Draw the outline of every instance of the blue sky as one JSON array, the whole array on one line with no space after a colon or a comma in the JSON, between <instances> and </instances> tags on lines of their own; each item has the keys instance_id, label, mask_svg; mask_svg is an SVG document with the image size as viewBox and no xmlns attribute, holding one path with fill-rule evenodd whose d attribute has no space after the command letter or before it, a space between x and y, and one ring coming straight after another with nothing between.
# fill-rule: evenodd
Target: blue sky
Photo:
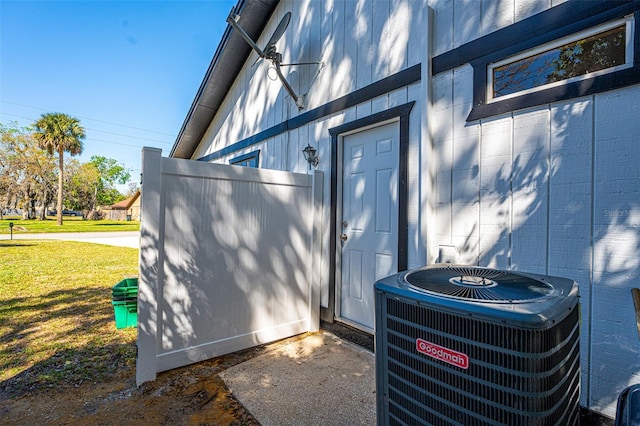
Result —
<instances>
[{"instance_id":1,"label":"blue sky","mask_svg":"<svg viewBox=\"0 0 640 426\"><path fill-rule=\"evenodd\" d=\"M140 153L143 146L159 147L167 157L227 25L225 20L235 1L220 0L126 1L60 1L0 0L0 120L4 125L14 120L20 125L30 125L44 112L62 112L79 118L86 131L83 154L77 158L84 163L94 154L114 158L131 170L133 179L137 181L140 170Z\"/></svg>"}]
</instances>

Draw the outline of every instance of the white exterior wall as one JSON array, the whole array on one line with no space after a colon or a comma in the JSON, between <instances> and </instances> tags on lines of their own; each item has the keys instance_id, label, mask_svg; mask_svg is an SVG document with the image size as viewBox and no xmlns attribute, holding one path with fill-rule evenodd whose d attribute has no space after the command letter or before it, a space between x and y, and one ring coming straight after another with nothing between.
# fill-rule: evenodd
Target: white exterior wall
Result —
<instances>
[{"instance_id":1,"label":"white exterior wall","mask_svg":"<svg viewBox=\"0 0 640 426\"><path fill-rule=\"evenodd\" d=\"M423 81L344 110L215 161L226 163L232 158L260 148L260 167L305 173L307 167L301 152L308 142L319 150L320 163L317 169L325 172L323 213L322 306L327 306L329 278L330 161L330 128L415 100L410 117L409 178L409 268L437 261L439 245L457 246L460 262L569 277L580 283L582 312L581 358L582 364L582 404L611 417L615 416L615 400L626 385L640 381L640 345L630 291L640 276L640 124L640 87L636 86L587 97L537 107L467 123L466 118L472 108L473 72L470 64L436 75L429 82L425 4L434 10L433 50L435 56L557 5L565 0L284 0L278 7L257 45L263 46L285 12L292 11L292 22L278 46L286 62L322 61L325 65L285 68L285 74L298 95L305 94L305 112L421 62ZM199 158L290 119L300 113L279 82L268 77L268 61L253 64L257 56L251 55L192 158Z\"/></svg>"},{"instance_id":2,"label":"white exterior wall","mask_svg":"<svg viewBox=\"0 0 640 426\"><path fill-rule=\"evenodd\" d=\"M473 69L468 64L433 77L433 112L428 118L435 149L435 223L429 234L429 262L436 261L438 245L456 245L463 263L570 277L580 284L582 312L581 346L582 390L581 404L614 418L616 397L626 385L640 382L640 344L630 289L637 286L640 273L640 90L637 86L515 112L468 123L464 120L472 109ZM433 0L431 4L435 11L435 54L439 54L553 6L558 2L529 0L481 1L476 0L446 1Z\"/></svg>"},{"instance_id":3,"label":"white exterior wall","mask_svg":"<svg viewBox=\"0 0 640 426\"><path fill-rule=\"evenodd\" d=\"M277 46L283 57L283 63L321 61L323 65L308 65L283 68L283 72L298 95L305 95L305 110L299 111L279 81L269 78L268 69L271 62L261 61L254 65L257 55L253 52L192 157L199 158L373 83L422 62L423 34L420 29L424 2L412 0L373 1L331 0L286 0L281 2L257 44L263 47L284 14L289 10L292 14L290 25ZM330 185L331 137L328 129L413 101L420 102L421 86L419 82L354 106L251 146L214 161L227 164L230 159L260 149L260 167L304 173L309 169L301 151L309 143L317 148L320 162L316 169L324 172L323 268L321 300L323 306L328 307L330 269L329 260ZM420 107L417 103L410 114L409 181L409 228L410 242L408 261L410 268L424 265L423 249L418 238L419 216L419 181Z\"/></svg>"},{"instance_id":4,"label":"white exterior wall","mask_svg":"<svg viewBox=\"0 0 640 426\"><path fill-rule=\"evenodd\" d=\"M263 47L282 17L288 11L292 12L291 23L277 46L283 57L283 63L321 61L324 65L305 65L283 68L283 72L298 95L305 95L305 112L421 62L421 39L420 26L422 2L413 0L388 1L374 0L282 0L257 44ZM270 62L262 60L253 65L258 55L252 53L193 156L200 157L280 123L299 114L295 105L273 73L269 72ZM341 113L345 118L334 121L339 125L355 117L362 117L406 102L407 92L403 90L357 106L355 111ZM292 165L287 156L299 167L304 166L301 151L307 140L300 142L300 149L289 144L291 152L278 157L279 164L273 164L274 169ZM282 141L277 141L273 149L281 149ZM292 134L287 141L297 140ZM320 136L314 134L311 143ZM417 31L406 31L416 27Z\"/></svg>"}]
</instances>

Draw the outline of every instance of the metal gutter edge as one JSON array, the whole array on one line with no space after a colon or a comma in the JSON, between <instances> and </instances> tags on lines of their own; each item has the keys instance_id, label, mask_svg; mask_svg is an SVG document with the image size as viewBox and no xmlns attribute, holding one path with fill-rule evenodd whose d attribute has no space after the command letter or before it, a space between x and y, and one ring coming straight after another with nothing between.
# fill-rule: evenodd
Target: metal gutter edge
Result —
<instances>
[{"instance_id":1,"label":"metal gutter edge","mask_svg":"<svg viewBox=\"0 0 640 426\"><path fill-rule=\"evenodd\" d=\"M251 52L251 48L234 32L232 26L228 24L184 121L168 156L176 158L190 158L205 132L223 100L233 84L238 73ZM251 37L257 39L264 29L280 0L239 0L235 8L241 16L241 21Z\"/></svg>"}]
</instances>

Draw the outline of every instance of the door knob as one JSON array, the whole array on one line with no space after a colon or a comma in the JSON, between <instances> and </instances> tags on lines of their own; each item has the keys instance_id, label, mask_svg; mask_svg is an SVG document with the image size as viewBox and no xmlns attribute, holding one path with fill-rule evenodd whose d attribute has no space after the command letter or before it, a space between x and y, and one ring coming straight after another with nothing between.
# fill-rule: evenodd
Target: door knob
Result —
<instances>
[{"instance_id":1,"label":"door knob","mask_svg":"<svg viewBox=\"0 0 640 426\"><path fill-rule=\"evenodd\" d=\"M347 241L348 237L346 234L341 234L340 238L343 242L346 241Z\"/></svg>"}]
</instances>

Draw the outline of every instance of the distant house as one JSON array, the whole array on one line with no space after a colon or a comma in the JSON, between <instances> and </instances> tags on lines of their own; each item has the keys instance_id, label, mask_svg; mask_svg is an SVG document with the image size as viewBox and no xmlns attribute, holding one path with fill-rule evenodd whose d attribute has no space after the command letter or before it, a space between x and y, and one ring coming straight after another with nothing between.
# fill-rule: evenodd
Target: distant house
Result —
<instances>
[{"instance_id":1,"label":"distant house","mask_svg":"<svg viewBox=\"0 0 640 426\"><path fill-rule=\"evenodd\" d=\"M112 205L100 208L105 215L105 219L112 220L129 220L140 221L140 189L133 196Z\"/></svg>"}]
</instances>

